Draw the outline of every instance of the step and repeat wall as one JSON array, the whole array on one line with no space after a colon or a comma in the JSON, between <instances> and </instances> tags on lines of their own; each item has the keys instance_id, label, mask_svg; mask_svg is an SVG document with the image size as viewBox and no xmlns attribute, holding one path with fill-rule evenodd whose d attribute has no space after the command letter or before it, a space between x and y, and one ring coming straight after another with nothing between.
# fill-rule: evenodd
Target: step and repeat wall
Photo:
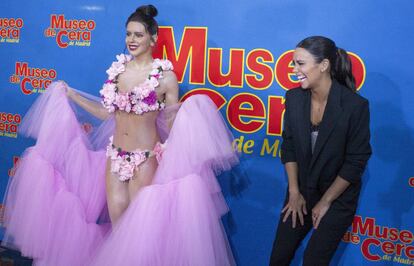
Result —
<instances>
[{"instance_id":1,"label":"step and repeat wall","mask_svg":"<svg viewBox=\"0 0 414 266\"><path fill-rule=\"evenodd\" d=\"M345 235L333 261L333 265L414 265L414 107L413 54L414 26L411 11L414 7L413 1L319 1L276 0L242 1L161 0L152 2L159 10L158 22L161 26L155 56L172 60L179 82L181 99L200 93L209 95L217 105L235 137L235 144L241 154L241 164L219 178L231 212L222 219L238 265L267 265L287 183L283 166L280 161L281 132L283 128L284 98L286 91L298 85L291 62L294 47L302 39L311 35L323 35L331 38L351 56L359 93L370 100L373 155L363 178L363 188L354 222ZM30 106L40 94L46 91L50 82L63 79L72 87L97 95L106 77L105 71L115 59L115 55L125 52L125 20L142 3L138 1L89 0L55 1L40 1L4 0L0 4L0 195L4 195L8 181L13 175L23 150L35 142L18 134L22 118ZM300 265L303 244L295 257L294 265Z\"/></svg>"}]
</instances>

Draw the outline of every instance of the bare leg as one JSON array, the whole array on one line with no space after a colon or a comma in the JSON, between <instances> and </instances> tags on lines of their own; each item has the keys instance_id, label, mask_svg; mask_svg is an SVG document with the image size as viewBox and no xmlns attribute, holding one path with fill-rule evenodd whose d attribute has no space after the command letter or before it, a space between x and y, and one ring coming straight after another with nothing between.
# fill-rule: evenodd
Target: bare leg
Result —
<instances>
[{"instance_id":1,"label":"bare leg","mask_svg":"<svg viewBox=\"0 0 414 266\"><path fill-rule=\"evenodd\" d=\"M129 199L131 200L135 197L137 193L142 187L147 186L151 184L156 170L158 165L157 161L155 157L150 157L138 167L135 171L134 178L129 181Z\"/></svg>"},{"instance_id":2,"label":"bare leg","mask_svg":"<svg viewBox=\"0 0 414 266\"><path fill-rule=\"evenodd\" d=\"M106 186L108 207L111 223L115 224L129 205L128 181L124 182L120 181L117 175L110 172L110 164L112 160L108 159L106 169Z\"/></svg>"}]
</instances>

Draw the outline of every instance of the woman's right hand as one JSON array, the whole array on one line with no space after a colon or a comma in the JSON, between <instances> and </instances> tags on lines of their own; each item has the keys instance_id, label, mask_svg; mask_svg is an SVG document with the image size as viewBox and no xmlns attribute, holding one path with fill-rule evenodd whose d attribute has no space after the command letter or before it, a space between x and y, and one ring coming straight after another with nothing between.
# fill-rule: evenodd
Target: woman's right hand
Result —
<instances>
[{"instance_id":1,"label":"woman's right hand","mask_svg":"<svg viewBox=\"0 0 414 266\"><path fill-rule=\"evenodd\" d=\"M62 84L64 87L65 93L66 91L66 96L71 99L72 99L72 95L73 97L76 93L75 92L65 81L61 80L58 82L62 83Z\"/></svg>"},{"instance_id":2,"label":"woman's right hand","mask_svg":"<svg viewBox=\"0 0 414 266\"><path fill-rule=\"evenodd\" d=\"M306 204L306 202L304 198L300 192L289 192L289 200L285 207L283 208L282 213L286 212L285 213L283 220L283 222L287 222L286 221L291 214L292 216L292 228L295 228L296 226L297 219L299 218L300 223L303 227L304 223L304 215L307 215Z\"/></svg>"}]
</instances>

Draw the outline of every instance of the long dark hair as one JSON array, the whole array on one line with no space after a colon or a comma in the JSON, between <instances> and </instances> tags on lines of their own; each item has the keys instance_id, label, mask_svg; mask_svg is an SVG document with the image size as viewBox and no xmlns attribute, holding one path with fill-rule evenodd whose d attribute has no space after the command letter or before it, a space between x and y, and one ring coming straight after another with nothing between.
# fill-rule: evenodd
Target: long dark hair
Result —
<instances>
[{"instance_id":1,"label":"long dark hair","mask_svg":"<svg viewBox=\"0 0 414 266\"><path fill-rule=\"evenodd\" d=\"M158 24L154 17L157 16L158 12L156 8L152 5L144 5L137 8L136 11L129 16L126 22L127 27L128 23L133 21L142 23L147 31L150 35L156 35L158 32Z\"/></svg>"},{"instance_id":2,"label":"long dark hair","mask_svg":"<svg viewBox=\"0 0 414 266\"><path fill-rule=\"evenodd\" d=\"M311 36L299 42L296 47L305 49L311 54L312 54L318 64L323 61L321 60L328 59L331 67L330 70L331 77L335 79L340 83L348 88L355 93L356 90L355 79L352 73L352 65L349 57L346 51L336 46L335 42L328 38L321 36Z\"/></svg>"}]
</instances>

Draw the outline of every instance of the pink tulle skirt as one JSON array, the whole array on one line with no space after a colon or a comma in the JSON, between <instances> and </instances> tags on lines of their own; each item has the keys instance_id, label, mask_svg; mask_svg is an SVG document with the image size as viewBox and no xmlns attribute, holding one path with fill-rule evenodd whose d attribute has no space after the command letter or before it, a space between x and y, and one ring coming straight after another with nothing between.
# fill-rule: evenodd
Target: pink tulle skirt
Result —
<instances>
[{"instance_id":1,"label":"pink tulle skirt","mask_svg":"<svg viewBox=\"0 0 414 266\"><path fill-rule=\"evenodd\" d=\"M5 221L6 229L3 244L21 251L23 255L33 258L35 265L177 265L235 265L234 260L220 218L228 210L215 175L230 168L239 161L231 145L232 137L212 101L207 96L192 96L179 107L168 108L159 115L158 124L161 136L168 139L168 146L164 153L151 185L140 190L116 225L111 227L107 218L105 188L105 148L113 131L113 121L109 120L101 123L80 112L67 100L62 83L57 82L50 85L48 91L39 97L24 118L21 129L24 134L36 138L36 144L25 151L14 177L10 180L6 195ZM170 128L171 117L175 118L170 131L165 129Z\"/></svg>"}]
</instances>

